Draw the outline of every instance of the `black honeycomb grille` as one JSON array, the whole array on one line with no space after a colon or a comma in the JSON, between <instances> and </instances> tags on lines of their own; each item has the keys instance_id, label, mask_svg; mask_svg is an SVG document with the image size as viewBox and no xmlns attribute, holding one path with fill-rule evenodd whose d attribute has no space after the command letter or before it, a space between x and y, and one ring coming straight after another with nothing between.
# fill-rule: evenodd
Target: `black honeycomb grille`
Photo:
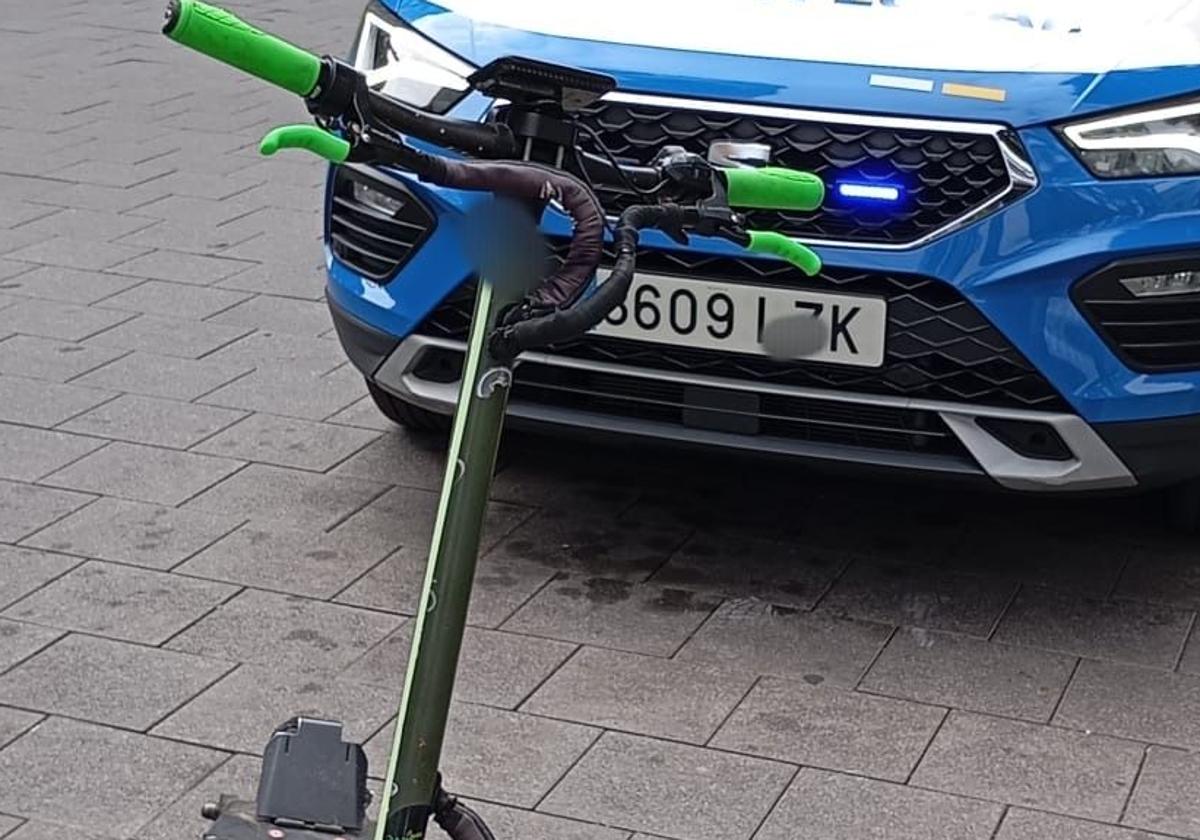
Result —
<instances>
[{"instance_id":1,"label":"black honeycomb grille","mask_svg":"<svg viewBox=\"0 0 1200 840\"><path fill-rule=\"evenodd\" d=\"M553 349L561 355L666 371L685 372L742 380L1014 408L1066 411L1069 407L1055 389L983 315L953 287L934 279L911 275L870 273L828 268L817 278L808 278L783 262L718 256L680 251L641 250L638 271L708 279L828 291L832 289L884 297L889 304L884 366L868 369L805 361L781 361L765 357L591 335ZM427 335L465 339L471 315L471 291L468 287L447 300L425 320L417 331Z\"/></svg>"},{"instance_id":2,"label":"black honeycomb grille","mask_svg":"<svg viewBox=\"0 0 1200 840\"><path fill-rule=\"evenodd\" d=\"M802 238L900 245L916 241L969 214L1010 190L1011 180L998 139L989 134L922 129L903 129L757 116L602 101L580 112L580 119L594 130L612 153L627 162L648 163L664 145L678 145L704 155L713 141L732 140L770 144L773 164L818 173L829 187L842 180L873 183L883 181L904 186L903 200L894 206L842 200L832 189L824 207L811 213L758 212L749 214L752 227L776 230ZM601 189L600 196L613 215L635 201L633 195L616 189Z\"/></svg>"}]
</instances>

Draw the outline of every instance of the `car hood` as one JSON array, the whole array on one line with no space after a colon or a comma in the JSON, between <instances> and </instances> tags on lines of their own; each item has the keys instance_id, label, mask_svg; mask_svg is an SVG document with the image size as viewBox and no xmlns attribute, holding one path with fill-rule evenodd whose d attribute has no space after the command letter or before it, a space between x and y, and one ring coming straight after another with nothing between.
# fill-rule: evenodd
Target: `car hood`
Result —
<instances>
[{"instance_id":1,"label":"car hood","mask_svg":"<svg viewBox=\"0 0 1200 840\"><path fill-rule=\"evenodd\" d=\"M626 90L803 107L990 121L1022 126L1200 92L1200 4L1191 0L1139 0L1132 2L1069 0L745 0L720 4L680 0L615 0L586 4L556 0L383 0L387 6L431 38L476 65L514 54L611 73Z\"/></svg>"}]
</instances>

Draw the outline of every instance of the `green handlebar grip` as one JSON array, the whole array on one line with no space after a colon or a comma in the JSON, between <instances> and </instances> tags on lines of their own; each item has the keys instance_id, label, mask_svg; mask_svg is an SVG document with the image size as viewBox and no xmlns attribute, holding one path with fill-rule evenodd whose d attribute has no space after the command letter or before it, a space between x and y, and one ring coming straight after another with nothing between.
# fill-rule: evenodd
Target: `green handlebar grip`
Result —
<instances>
[{"instance_id":1,"label":"green handlebar grip","mask_svg":"<svg viewBox=\"0 0 1200 840\"><path fill-rule=\"evenodd\" d=\"M307 150L335 164L344 163L350 154L351 144L344 139L313 125L290 125L274 129L263 138L259 148L261 154L271 156L281 149L292 148Z\"/></svg>"},{"instance_id":2,"label":"green handlebar grip","mask_svg":"<svg viewBox=\"0 0 1200 840\"><path fill-rule=\"evenodd\" d=\"M750 243L747 247L748 251L778 256L788 261L809 276L816 276L823 266L819 256L809 248L792 239L777 232L769 231L749 231Z\"/></svg>"},{"instance_id":3,"label":"green handlebar grip","mask_svg":"<svg viewBox=\"0 0 1200 840\"><path fill-rule=\"evenodd\" d=\"M308 96L317 85L322 65L320 58L279 38L257 30L225 10L194 0L171 0L167 9L163 33L175 41L272 83L301 96Z\"/></svg>"},{"instance_id":4,"label":"green handlebar grip","mask_svg":"<svg viewBox=\"0 0 1200 840\"><path fill-rule=\"evenodd\" d=\"M825 197L825 186L820 177L811 173L776 167L728 169L723 171L726 176L729 205L735 207L771 210L811 211L820 207Z\"/></svg>"}]
</instances>

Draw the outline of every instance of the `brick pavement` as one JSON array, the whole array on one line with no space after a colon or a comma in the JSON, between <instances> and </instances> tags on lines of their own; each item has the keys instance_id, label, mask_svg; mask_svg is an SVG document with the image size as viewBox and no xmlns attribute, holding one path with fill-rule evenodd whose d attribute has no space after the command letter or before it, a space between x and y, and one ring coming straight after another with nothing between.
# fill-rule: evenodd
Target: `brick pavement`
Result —
<instances>
[{"instance_id":1,"label":"brick pavement","mask_svg":"<svg viewBox=\"0 0 1200 840\"><path fill-rule=\"evenodd\" d=\"M157 34L158 0L97 0L69 5L0 0L0 838L38 840L68 828L78 837L151 839L198 835L200 801L222 791L249 791L268 729L291 712L337 715L366 743L378 773L387 747L441 466L437 448L388 427L341 355L323 308L319 245L321 166L297 157L262 163L252 148L265 128L302 117L298 103L171 46ZM1191 638L1200 591L1196 545L1157 532L1152 502L1016 499L848 482L703 456L580 453L570 444L512 440L503 453L445 762L450 785L478 802L502 839L756 838L760 840L1119 840L1200 835L1200 644ZM349 43L360 9L346 1L252 2L237 7L302 44L335 52Z\"/></svg>"}]
</instances>

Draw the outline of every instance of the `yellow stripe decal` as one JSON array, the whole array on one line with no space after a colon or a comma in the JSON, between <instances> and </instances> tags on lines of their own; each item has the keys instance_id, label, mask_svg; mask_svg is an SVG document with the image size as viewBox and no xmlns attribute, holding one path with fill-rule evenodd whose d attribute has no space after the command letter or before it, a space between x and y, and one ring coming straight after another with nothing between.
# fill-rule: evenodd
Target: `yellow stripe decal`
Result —
<instances>
[{"instance_id":1,"label":"yellow stripe decal","mask_svg":"<svg viewBox=\"0 0 1200 840\"><path fill-rule=\"evenodd\" d=\"M943 95L971 98L997 102L1005 102L1007 97L1007 91L1003 89L978 86L949 82L942 83L941 91Z\"/></svg>"}]
</instances>

